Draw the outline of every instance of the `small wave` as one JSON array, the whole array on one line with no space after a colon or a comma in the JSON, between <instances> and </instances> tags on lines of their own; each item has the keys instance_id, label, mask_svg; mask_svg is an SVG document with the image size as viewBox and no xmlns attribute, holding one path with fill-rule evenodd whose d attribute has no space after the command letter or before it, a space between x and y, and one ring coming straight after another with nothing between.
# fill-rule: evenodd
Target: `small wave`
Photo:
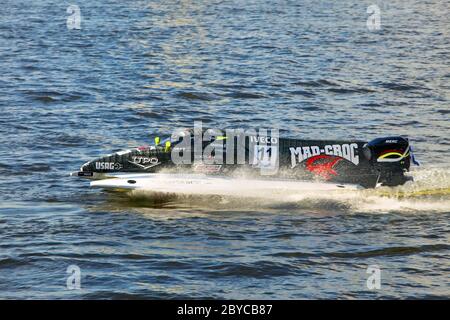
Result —
<instances>
[{"instance_id":1,"label":"small wave","mask_svg":"<svg viewBox=\"0 0 450 320\"><path fill-rule=\"evenodd\" d=\"M394 82L391 82L387 83L380 83L381 87L391 90L396 91L410 91L423 90L427 89L425 87L407 84L405 84Z\"/></svg>"},{"instance_id":2,"label":"small wave","mask_svg":"<svg viewBox=\"0 0 450 320\"><path fill-rule=\"evenodd\" d=\"M45 91L38 91L28 90L24 90L21 92L33 100L44 103L65 102L70 102L78 100L83 98L83 95L77 92L71 92Z\"/></svg>"},{"instance_id":3,"label":"small wave","mask_svg":"<svg viewBox=\"0 0 450 320\"><path fill-rule=\"evenodd\" d=\"M255 93L239 91L238 92L234 92L227 94L224 95L224 96L233 98L238 99L260 99L265 97L264 95Z\"/></svg>"},{"instance_id":4,"label":"small wave","mask_svg":"<svg viewBox=\"0 0 450 320\"><path fill-rule=\"evenodd\" d=\"M279 252L269 255L275 257L290 258L306 258L310 257L317 256L317 254L301 252Z\"/></svg>"},{"instance_id":5,"label":"small wave","mask_svg":"<svg viewBox=\"0 0 450 320\"><path fill-rule=\"evenodd\" d=\"M446 250L450 249L450 245L442 244L437 244L435 245L426 245L415 247L391 247L385 248L366 251L356 252L333 252L324 254L327 256L341 258L365 258L383 256L402 256L416 254L426 252L432 252Z\"/></svg>"},{"instance_id":6,"label":"small wave","mask_svg":"<svg viewBox=\"0 0 450 320\"><path fill-rule=\"evenodd\" d=\"M370 103L363 103L358 106L372 108L374 108L374 109L379 107L383 107L383 105L378 103L372 102L368 102Z\"/></svg>"},{"instance_id":7,"label":"small wave","mask_svg":"<svg viewBox=\"0 0 450 320\"><path fill-rule=\"evenodd\" d=\"M57 146L56 145L65 147L80 146L84 145L87 141L82 137L80 135L76 135L67 133L55 133L54 135L53 133L52 144L53 146Z\"/></svg>"},{"instance_id":8,"label":"small wave","mask_svg":"<svg viewBox=\"0 0 450 320\"><path fill-rule=\"evenodd\" d=\"M319 79L319 80L299 81L292 83L295 85L297 85L307 87L314 87L333 86L340 86L340 84L336 82L330 80L324 79Z\"/></svg>"},{"instance_id":9,"label":"small wave","mask_svg":"<svg viewBox=\"0 0 450 320\"><path fill-rule=\"evenodd\" d=\"M47 172L51 171L51 167L47 164L43 163L36 163L34 164L27 164L10 166L4 171L8 171L8 174L13 175L25 175L35 173L43 172Z\"/></svg>"},{"instance_id":10,"label":"small wave","mask_svg":"<svg viewBox=\"0 0 450 320\"><path fill-rule=\"evenodd\" d=\"M354 88L348 87L350 88L331 88L327 89L327 91L335 93L345 94L362 93L370 93L375 92L375 90L368 88Z\"/></svg>"},{"instance_id":11,"label":"small wave","mask_svg":"<svg viewBox=\"0 0 450 320\"><path fill-rule=\"evenodd\" d=\"M444 251L450 249L450 245L444 244L435 244L433 245L424 245L415 247L411 246L397 247L389 247L383 248L364 251L350 252L334 252L312 253L301 252L297 251L291 252L279 252L269 255L275 257L302 259L301 258L321 257L344 258L367 258L385 256L402 256L418 254L428 252Z\"/></svg>"},{"instance_id":12,"label":"small wave","mask_svg":"<svg viewBox=\"0 0 450 320\"><path fill-rule=\"evenodd\" d=\"M295 266L285 263L280 263L264 260L262 261L258 261L251 263L222 263L208 267L201 273L204 274L204 271L210 271L209 273L210 277L236 277L263 278L280 277L293 275L297 275L300 273L304 273L304 271L298 270Z\"/></svg>"},{"instance_id":13,"label":"small wave","mask_svg":"<svg viewBox=\"0 0 450 320\"><path fill-rule=\"evenodd\" d=\"M308 91L300 90L296 90L294 91L290 91L289 94L294 95L298 95L307 97L311 97L316 95L315 93Z\"/></svg>"},{"instance_id":14,"label":"small wave","mask_svg":"<svg viewBox=\"0 0 450 320\"><path fill-rule=\"evenodd\" d=\"M49 96L36 96L32 98L34 99L33 100L45 103L49 103L57 101L57 99L53 97Z\"/></svg>"},{"instance_id":15,"label":"small wave","mask_svg":"<svg viewBox=\"0 0 450 320\"><path fill-rule=\"evenodd\" d=\"M146 287L145 289L141 290L137 290L137 292L125 292L119 291L99 290L91 293L87 293L82 296L83 299L94 300L102 299L115 300L133 300L154 299L179 300L194 299L192 298L204 300L218 299L220 297L214 296L201 295L197 292L182 294L164 291L159 291L151 290Z\"/></svg>"},{"instance_id":16,"label":"small wave","mask_svg":"<svg viewBox=\"0 0 450 320\"><path fill-rule=\"evenodd\" d=\"M136 114L145 118L156 119L164 119L166 115L166 112L162 112L158 113L159 112L145 111L137 111Z\"/></svg>"},{"instance_id":17,"label":"small wave","mask_svg":"<svg viewBox=\"0 0 450 320\"><path fill-rule=\"evenodd\" d=\"M0 268L8 268L13 267L13 268L27 264L25 261L8 257L9 258L6 258L0 259Z\"/></svg>"},{"instance_id":18,"label":"small wave","mask_svg":"<svg viewBox=\"0 0 450 320\"><path fill-rule=\"evenodd\" d=\"M12 165L8 164L0 163L0 170L7 170L12 168Z\"/></svg>"},{"instance_id":19,"label":"small wave","mask_svg":"<svg viewBox=\"0 0 450 320\"><path fill-rule=\"evenodd\" d=\"M193 100L210 101L215 99L216 98L212 95L207 93L187 92L182 92L175 95L178 96L178 97L189 100Z\"/></svg>"},{"instance_id":20,"label":"small wave","mask_svg":"<svg viewBox=\"0 0 450 320\"><path fill-rule=\"evenodd\" d=\"M223 90L229 90L229 89L233 90L252 89L252 86L243 84L241 84L235 83L237 84L231 83L226 84L222 83L211 83L207 85L210 87L217 88Z\"/></svg>"}]
</instances>

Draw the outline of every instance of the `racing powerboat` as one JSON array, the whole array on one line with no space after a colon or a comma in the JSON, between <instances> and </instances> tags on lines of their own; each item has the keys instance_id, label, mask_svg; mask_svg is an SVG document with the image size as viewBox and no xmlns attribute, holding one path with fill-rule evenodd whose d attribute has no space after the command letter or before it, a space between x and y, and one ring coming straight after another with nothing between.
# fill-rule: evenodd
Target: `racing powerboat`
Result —
<instances>
[{"instance_id":1,"label":"racing powerboat","mask_svg":"<svg viewBox=\"0 0 450 320\"><path fill-rule=\"evenodd\" d=\"M143 189L161 192L189 192L195 185L202 184L202 193L207 192L214 194L223 193L228 187L231 192L235 185L226 184L233 179L241 179L242 183L251 185L255 193L259 192L257 180L267 188L279 190L286 188L292 191L314 189L326 191L347 188L355 189L402 185L412 179L407 173L412 163L418 164L414 157L408 138L399 136L394 136L379 138L369 141L353 140L311 140L286 138L264 131L230 129L225 131L208 129L208 130L183 129L177 131L165 140L156 137L153 145L130 148L97 158L82 165L79 171L70 175L92 179L91 186L109 189Z\"/></svg>"}]
</instances>

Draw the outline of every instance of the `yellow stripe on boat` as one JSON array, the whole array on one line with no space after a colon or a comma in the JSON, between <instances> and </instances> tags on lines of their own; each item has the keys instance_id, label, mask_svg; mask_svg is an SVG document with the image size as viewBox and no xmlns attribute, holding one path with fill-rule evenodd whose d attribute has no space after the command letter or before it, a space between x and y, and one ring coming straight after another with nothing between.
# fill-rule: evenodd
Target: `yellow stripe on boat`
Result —
<instances>
[{"instance_id":1,"label":"yellow stripe on boat","mask_svg":"<svg viewBox=\"0 0 450 320\"><path fill-rule=\"evenodd\" d=\"M379 157L378 159L383 159L387 157L395 155L401 157L402 157L404 156L400 153L396 152L391 152L387 153ZM407 156L406 154L405 157Z\"/></svg>"}]
</instances>

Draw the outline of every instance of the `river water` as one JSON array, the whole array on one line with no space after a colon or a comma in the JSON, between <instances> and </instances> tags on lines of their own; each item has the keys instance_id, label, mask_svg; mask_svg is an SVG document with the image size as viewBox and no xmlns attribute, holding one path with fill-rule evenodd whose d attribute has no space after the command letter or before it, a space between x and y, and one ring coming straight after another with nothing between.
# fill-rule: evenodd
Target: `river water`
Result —
<instances>
[{"instance_id":1,"label":"river water","mask_svg":"<svg viewBox=\"0 0 450 320\"><path fill-rule=\"evenodd\" d=\"M369 1L153 1L97 1L3 0L0 15L0 298L52 299L125 298L245 298L279 299L342 298L449 298L450 171L449 154L450 72L449 3L444 1L377 1L381 16L381 30L369 30L367 25ZM88 187L88 183L67 175L95 156L152 142L152 136L170 134L173 127L191 127L197 119L208 127L278 128L283 136L314 138L370 139L385 135L408 135L423 166L412 169L416 183L390 190L314 195L299 198L265 200L209 198L156 199L144 194L111 194ZM68 29L66 9L75 3L81 11L81 29ZM81 273L80 289L67 289L68 266L77 266ZM381 288L367 288L368 266L379 266ZM428 190L442 190L431 196Z\"/></svg>"}]
</instances>

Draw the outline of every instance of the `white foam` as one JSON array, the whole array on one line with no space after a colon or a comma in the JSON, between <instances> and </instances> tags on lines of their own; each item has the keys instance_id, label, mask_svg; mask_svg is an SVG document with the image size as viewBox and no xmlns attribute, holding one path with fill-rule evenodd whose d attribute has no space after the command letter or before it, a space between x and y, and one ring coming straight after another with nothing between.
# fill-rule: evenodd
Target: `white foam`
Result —
<instances>
[{"instance_id":1,"label":"white foam","mask_svg":"<svg viewBox=\"0 0 450 320\"><path fill-rule=\"evenodd\" d=\"M323 188L323 184L318 184L313 188L314 184L305 185L299 183L288 186L284 185L280 182L255 180L244 178L226 179L226 189L230 192L222 195L221 200L211 198L215 192L210 184L199 184L195 186L195 200L189 199L190 203L211 208L225 206L234 209L252 209L259 210L263 208L277 208L293 210L297 209L301 211L305 209L315 210L338 211L349 213L384 213L391 212L414 213L423 213L450 212L450 195L448 191L450 187L450 170L445 168L418 169L412 172L415 182L408 183L402 186L360 190L350 189ZM190 196L173 189L171 203L184 202ZM154 197L156 193L146 190L138 190L131 193L132 197ZM216 190L224 187L217 186ZM431 192L441 190L442 192ZM158 197L162 197L159 192Z\"/></svg>"}]
</instances>

